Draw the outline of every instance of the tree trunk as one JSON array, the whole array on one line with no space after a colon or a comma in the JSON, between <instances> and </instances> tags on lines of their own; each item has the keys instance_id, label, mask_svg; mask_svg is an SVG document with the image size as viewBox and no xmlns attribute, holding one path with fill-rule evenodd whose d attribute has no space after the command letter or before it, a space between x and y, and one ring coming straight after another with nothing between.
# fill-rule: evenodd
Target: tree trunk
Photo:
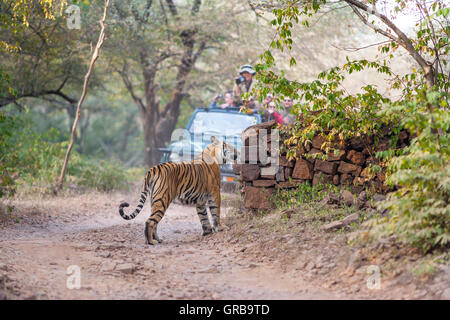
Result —
<instances>
[{"instance_id":1,"label":"tree trunk","mask_svg":"<svg viewBox=\"0 0 450 320\"><path fill-rule=\"evenodd\" d=\"M146 104L145 108L140 108L143 121L145 144L145 153L144 162L150 167L158 164L163 154L157 150L166 146L166 143L170 141L172 132L175 128L180 112L180 107L183 97L185 96L183 92L187 78L193 67L198 57L205 48L205 43L201 43L198 50L195 53L193 49L195 42L194 37L197 32L193 30L182 32L182 39L185 49L178 69L175 83L171 93L170 99L160 111L159 101L156 96L156 91L154 85L154 80L156 73L153 69L149 69L143 58L143 73L146 98Z\"/></svg>"}]
</instances>

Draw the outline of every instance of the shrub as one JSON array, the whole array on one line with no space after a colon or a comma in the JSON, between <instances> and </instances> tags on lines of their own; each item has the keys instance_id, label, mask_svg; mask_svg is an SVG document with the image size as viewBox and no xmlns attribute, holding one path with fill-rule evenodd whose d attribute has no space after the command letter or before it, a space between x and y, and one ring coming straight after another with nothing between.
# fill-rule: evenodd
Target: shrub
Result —
<instances>
[{"instance_id":1,"label":"shrub","mask_svg":"<svg viewBox=\"0 0 450 320\"><path fill-rule=\"evenodd\" d=\"M16 189L23 193L38 191L48 193L52 188L60 173L68 142L54 142L59 134L56 129L52 129L41 135L32 130L32 123L23 116L12 116L2 112L0 116L0 175L3 192L0 196L7 192L11 193ZM70 160L66 176L69 183L104 191L125 187L127 182L124 168L119 162L91 159L73 151Z\"/></svg>"},{"instance_id":2,"label":"shrub","mask_svg":"<svg viewBox=\"0 0 450 320\"><path fill-rule=\"evenodd\" d=\"M449 202L450 190L450 152L449 143L450 113L447 107L447 95L442 92L428 92L421 91L413 101L388 105L381 111L380 115L396 119L416 137L412 139L410 146L404 149L402 154L391 159L388 163L391 173L387 180L388 185L397 186L398 190L390 194L387 201L382 203L382 207L389 209L389 218L377 219L370 223L372 235L382 236L395 233L401 240L420 247L425 251L438 247L448 246L450 242L450 206Z\"/></svg>"},{"instance_id":3,"label":"shrub","mask_svg":"<svg viewBox=\"0 0 450 320\"><path fill-rule=\"evenodd\" d=\"M300 183L296 188L290 189L277 189L274 200L275 205L278 209L283 208L292 208L305 203L316 201L321 201L328 193L333 192L337 192L337 187L333 185L326 185L318 184L314 186L308 183Z\"/></svg>"}]
</instances>

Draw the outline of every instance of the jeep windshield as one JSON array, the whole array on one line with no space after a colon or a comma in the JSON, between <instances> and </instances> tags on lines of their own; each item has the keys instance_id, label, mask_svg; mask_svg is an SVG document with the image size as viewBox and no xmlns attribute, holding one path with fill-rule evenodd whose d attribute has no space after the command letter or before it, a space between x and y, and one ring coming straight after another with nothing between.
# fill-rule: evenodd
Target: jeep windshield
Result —
<instances>
[{"instance_id":1,"label":"jeep windshield","mask_svg":"<svg viewBox=\"0 0 450 320\"><path fill-rule=\"evenodd\" d=\"M241 113L223 112L206 111L204 112L197 112L194 117L188 130L194 134L217 134L223 136L238 136L248 127L258 123L255 115L249 115Z\"/></svg>"}]
</instances>

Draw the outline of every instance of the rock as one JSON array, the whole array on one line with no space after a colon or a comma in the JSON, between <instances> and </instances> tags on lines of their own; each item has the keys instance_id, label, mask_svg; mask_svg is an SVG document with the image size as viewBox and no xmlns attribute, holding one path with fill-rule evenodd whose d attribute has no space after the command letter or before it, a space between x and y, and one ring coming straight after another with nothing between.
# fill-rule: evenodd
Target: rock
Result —
<instances>
[{"instance_id":1,"label":"rock","mask_svg":"<svg viewBox=\"0 0 450 320\"><path fill-rule=\"evenodd\" d=\"M113 271L116 267L116 262L110 261L104 261L101 266L100 271L103 272Z\"/></svg>"},{"instance_id":2,"label":"rock","mask_svg":"<svg viewBox=\"0 0 450 320\"><path fill-rule=\"evenodd\" d=\"M276 186L276 188L293 188L299 185L300 184L305 183L305 180L301 180L291 179L291 181L279 182Z\"/></svg>"},{"instance_id":3,"label":"rock","mask_svg":"<svg viewBox=\"0 0 450 320\"><path fill-rule=\"evenodd\" d=\"M254 164L242 164L241 167L241 177L243 180L244 181L251 181L255 180L259 177L260 173L260 169L258 165Z\"/></svg>"},{"instance_id":4,"label":"rock","mask_svg":"<svg viewBox=\"0 0 450 320\"><path fill-rule=\"evenodd\" d=\"M314 171L319 171L323 172L327 174L334 175L336 172L338 164L335 162L321 161L323 160L316 159L314 169Z\"/></svg>"},{"instance_id":5,"label":"rock","mask_svg":"<svg viewBox=\"0 0 450 320\"><path fill-rule=\"evenodd\" d=\"M316 172L314 175L314 177L312 183L313 185L320 184L332 184L333 182L333 176L320 172Z\"/></svg>"},{"instance_id":6,"label":"rock","mask_svg":"<svg viewBox=\"0 0 450 320\"><path fill-rule=\"evenodd\" d=\"M353 177L349 174L345 173L340 176L340 183L343 185L348 185L352 183L353 179Z\"/></svg>"},{"instance_id":7,"label":"rock","mask_svg":"<svg viewBox=\"0 0 450 320\"><path fill-rule=\"evenodd\" d=\"M277 182L283 182L287 179L285 179L285 175L284 171L285 167L280 166L278 171L276 175L275 176Z\"/></svg>"},{"instance_id":8,"label":"rock","mask_svg":"<svg viewBox=\"0 0 450 320\"><path fill-rule=\"evenodd\" d=\"M315 136L312 140L312 144L313 148L317 149L321 149L322 145L326 140L321 136Z\"/></svg>"},{"instance_id":9,"label":"rock","mask_svg":"<svg viewBox=\"0 0 450 320\"><path fill-rule=\"evenodd\" d=\"M333 178L333 184L335 185L339 185L340 181L340 179L339 175L334 175Z\"/></svg>"},{"instance_id":10,"label":"rock","mask_svg":"<svg viewBox=\"0 0 450 320\"><path fill-rule=\"evenodd\" d=\"M255 125L249 127L243 131L241 135L241 140L245 143L243 144L248 146L248 145L250 138L253 137L253 138L258 136L259 130L264 129L262 130L267 130L267 133L269 133L271 128L277 123L275 121L271 121L269 122L265 122Z\"/></svg>"},{"instance_id":11,"label":"rock","mask_svg":"<svg viewBox=\"0 0 450 320\"><path fill-rule=\"evenodd\" d=\"M346 151L344 150L337 150L335 155L335 152L331 152L327 154L327 160L330 161L337 161L344 160L346 155Z\"/></svg>"},{"instance_id":12,"label":"rock","mask_svg":"<svg viewBox=\"0 0 450 320\"><path fill-rule=\"evenodd\" d=\"M367 193L364 191L363 191L358 195L357 200L358 200L362 202L363 202L367 201Z\"/></svg>"},{"instance_id":13,"label":"rock","mask_svg":"<svg viewBox=\"0 0 450 320\"><path fill-rule=\"evenodd\" d=\"M351 276L352 275L354 274L357 269L361 266L362 262L362 256L359 250L357 251L356 251L350 256L347 267L347 274Z\"/></svg>"},{"instance_id":14,"label":"rock","mask_svg":"<svg viewBox=\"0 0 450 320\"><path fill-rule=\"evenodd\" d=\"M254 164L258 163L267 164L269 160L267 154L267 152L260 152L259 148L256 144L255 146L243 146L241 147L240 158L240 163L247 163Z\"/></svg>"},{"instance_id":15,"label":"rock","mask_svg":"<svg viewBox=\"0 0 450 320\"><path fill-rule=\"evenodd\" d=\"M381 172L377 172L377 174L376 174L378 179L382 182L383 182L383 184L386 179L386 175L384 171L379 171Z\"/></svg>"},{"instance_id":16,"label":"rock","mask_svg":"<svg viewBox=\"0 0 450 320\"><path fill-rule=\"evenodd\" d=\"M365 207L367 202L367 193L364 191L362 191L358 196L356 202L356 206L357 204L358 209L361 209Z\"/></svg>"},{"instance_id":17,"label":"rock","mask_svg":"<svg viewBox=\"0 0 450 320\"><path fill-rule=\"evenodd\" d=\"M355 222L359 221L359 217L358 213L356 213L348 216L347 216L341 220L338 220L325 225L321 229L327 232L330 231L337 229L339 229L352 223Z\"/></svg>"},{"instance_id":18,"label":"rock","mask_svg":"<svg viewBox=\"0 0 450 320\"><path fill-rule=\"evenodd\" d=\"M297 179L312 179L313 177L313 170L312 166L308 161L301 159L297 159L296 164L294 168L294 170L292 174L292 178Z\"/></svg>"},{"instance_id":19,"label":"rock","mask_svg":"<svg viewBox=\"0 0 450 320\"><path fill-rule=\"evenodd\" d=\"M271 166L267 167L264 167L260 169L261 178L266 179L275 180L276 176L276 174L278 171L278 166Z\"/></svg>"},{"instance_id":20,"label":"rock","mask_svg":"<svg viewBox=\"0 0 450 320\"><path fill-rule=\"evenodd\" d=\"M131 263L124 263L116 266L116 270L126 274L132 274L135 270L135 266Z\"/></svg>"},{"instance_id":21,"label":"rock","mask_svg":"<svg viewBox=\"0 0 450 320\"><path fill-rule=\"evenodd\" d=\"M354 150L350 150L348 154L347 155L347 159L352 163L358 165L363 165L365 161L365 157L364 157L363 153Z\"/></svg>"},{"instance_id":22,"label":"rock","mask_svg":"<svg viewBox=\"0 0 450 320\"><path fill-rule=\"evenodd\" d=\"M362 151L365 146L363 139L364 138L359 137L356 137L352 138L348 141L350 148L358 151Z\"/></svg>"},{"instance_id":23,"label":"rock","mask_svg":"<svg viewBox=\"0 0 450 320\"><path fill-rule=\"evenodd\" d=\"M276 185L276 180L254 180L253 182L253 186L256 187L271 187Z\"/></svg>"},{"instance_id":24,"label":"rock","mask_svg":"<svg viewBox=\"0 0 450 320\"><path fill-rule=\"evenodd\" d=\"M315 154L321 154L323 153L319 150L314 148L312 149L308 152L309 157L308 155L307 161L311 163L311 164L315 164L314 163L316 159Z\"/></svg>"},{"instance_id":25,"label":"rock","mask_svg":"<svg viewBox=\"0 0 450 320\"><path fill-rule=\"evenodd\" d=\"M386 200L386 196L382 194L374 194L373 197L372 196L374 202L377 202Z\"/></svg>"},{"instance_id":26,"label":"rock","mask_svg":"<svg viewBox=\"0 0 450 320\"><path fill-rule=\"evenodd\" d=\"M340 200L339 195L329 193L331 194L326 195L322 201L320 203L321 205L332 204L338 204Z\"/></svg>"},{"instance_id":27,"label":"rock","mask_svg":"<svg viewBox=\"0 0 450 320\"><path fill-rule=\"evenodd\" d=\"M294 162L292 161L287 161L289 160L285 157L279 157L279 165L285 167L294 167Z\"/></svg>"},{"instance_id":28,"label":"rock","mask_svg":"<svg viewBox=\"0 0 450 320\"><path fill-rule=\"evenodd\" d=\"M357 185L349 185L350 189L353 194L357 194L361 193L364 189L364 186L360 185L359 186Z\"/></svg>"},{"instance_id":29,"label":"rock","mask_svg":"<svg viewBox=\"0 0 450 320\"><path fill-rule=\"evenodd\" d=\"M267 189L252 187L244 187L244 208L263 209L270 209L272 206L271 197L272 199L272 192Z\"/></svg>"},{"instance_id":30,"label":"rock","mask_svg":"<svg viewBox=\"0 0 450 320\"><path fill-rule=\"evenodd\" d=\"M107 258L111 256L111 253L109 252L101 252L99 255L104 258Z\"/></svg>"},{"instance_id":31,"label":"rock","mask_svg":"<svg viewBox=\"0 0 450 320\"><path fill-rule=\"evenodd\" d=\"M354 213L354 214L349 215L345 217L345 218L341 220L344 225L348 225L359 221L359 215L358 213Z\"/></svg>"},{"instance_id":32,"label":"rock","mask_svg":"<svg viewBox=\"0 0 450 320\"><path fill-rule=\"evenodd\" d=\"M355 177L353 181L353 184L359 186L363 186L365 181L364 178L360 177Z\"/></svg>"},{"instance_id":33,"label":"rock","mask_svg":"<svg viewBox=\"0 0 450 320\"><path fill-rule=\"evenodd\" d=\"M343 221L338 220L325 225L321 228L326 232L331 231L335 229L339 229L343 227L345 225L341 222Z\"/></svg>"},{"instance_id":34,"label":"rock","mask_svg":"<svg viewBox=\"0 0 450 320\"><path fill-rule=\"evenodd\" d=\"M368 167L365 168L361 171L360 176L363 178L368 178L370 179L374 177L370 176L369 177Z\"/></svg>"},{"instance_id":35,"label":"rock","mask_svg":"<svg viewBox=\"0 0 450 320\"><path fill-rule=\"evenodd\" d=\"M296 238L294 237L292 238L286 242L288 243L286 244L294 244L296 242Z\"/></svg>"},{"instance_id":36,"label":"rock","mask_svg":"<svg viewBox=\"0 0 450 320\"><path fill-rule=\"evenodd\" d=\"M342 190L341 192L341 196L343 200L343 201L346 205L350 206L354 204L355 204L355 200L353 195L350 191L346 190Z\"/></svg>"},{"instance_id":37,"label":"rock","mask_svg":"<svg viewBox=\"0 0 450 320\"><path fill-rule=\"evenodd\" d=\"M350 174L350 173L354 176L358 176L362 170L362 167L354 164L348 163L343 161L339 161L339 166L337 170L339 173Z\"/></svg>"},{"instance_id":38,"label":"rock","mask_svg":"<svg viewBox=\"0 0 450 320\"><path fill-rule=\"evenodd\" d=\"M290 167L286 167L284 168L285 180L289 180L290 176L291 177L293 169Z\"/></svg>"}]
</instances>

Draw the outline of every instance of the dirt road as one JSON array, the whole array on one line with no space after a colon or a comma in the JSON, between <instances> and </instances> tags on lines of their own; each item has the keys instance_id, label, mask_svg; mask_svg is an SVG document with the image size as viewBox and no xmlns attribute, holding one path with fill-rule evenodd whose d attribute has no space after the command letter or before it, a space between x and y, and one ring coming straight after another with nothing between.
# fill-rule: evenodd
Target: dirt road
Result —
<instances>
[{"instance_id":1,"label":"dirt road","mask_svg":"<svg viewBox=\"0 0 450 320\"><path fill-rule=\"evenodd\" d=\"M269 255L264 255L264 250L253 256L240 241L230 241L230 230L205 237L201 237L201 227L194 208L172 204L158 228L160 236L164 242L160 245L150 246L145 244L143 230L149 211L148 203L137 218L131 221L125 221L118 215L118 204L125 200L131 203L137 203L137 193L123 194L117 193L109 195L102 194L71 196L72 197L14 201L16 215L15 222L4 223L0 230L0 297L11 299L338 299L364 297L359 290L332 290L316 284L294 263L282 266ZM222 215L230 220L231 210L224 208ZM77 270L79 270L80 288L67 288L76 285ZM365 286L363 281L357 286ZM306 262L302 267L308 269Z\"/></svg>"}]
</instances>

